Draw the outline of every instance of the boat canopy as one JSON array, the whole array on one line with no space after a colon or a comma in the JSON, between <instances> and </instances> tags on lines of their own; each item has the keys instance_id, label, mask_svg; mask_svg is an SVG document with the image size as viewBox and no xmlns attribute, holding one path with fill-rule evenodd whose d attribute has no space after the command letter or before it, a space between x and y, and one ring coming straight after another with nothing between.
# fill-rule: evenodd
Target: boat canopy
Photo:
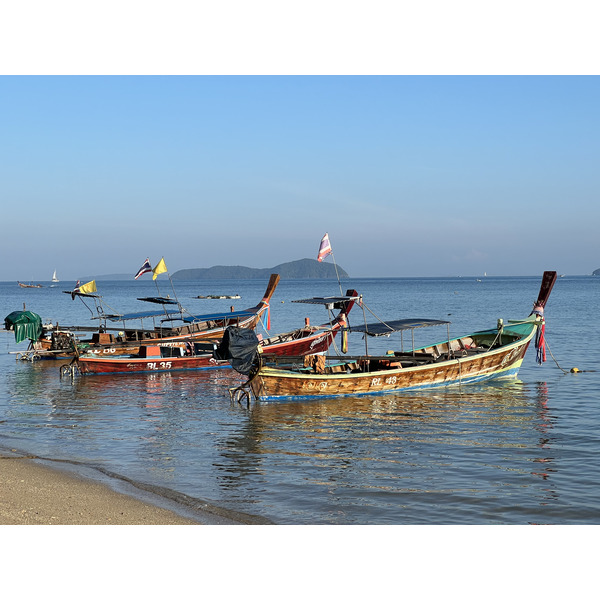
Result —
<instances>
[{"instance_id":1,"label":"boat canopy","mask_svg":"<svg viewBox=\"0 0 600 600\"><path fill-rule=\"evenodd\" d=\"M247 318L254 316L257 312L245 310L236 311L190 316L183 318L182 320L187 323L211 321L228 319Z\"/></svg>"},{"instance_id":2,"label":"boat canopy","mask_svg":"<svg viewBox=\"0 0 600 600\"><path fill-rule=\"evenodd\" d=\"M175 299L167 297L145 297L143 298L137 298L138 300L152 303L161 304L178 304L178 303Z\"/></svg>"},{"instance_id":3,"label":"boat canopy","mask_svg":"<svg viewBox=\"0 0 600 600\"><path fill-rule=\"evenodd\" d=\"M28 338L33 341L38 340L41 335L43 330L42 325L42 320L40 316L30 311L14 311L5 317L4 323L6 331L14 328L16 344Z\"/></svg>"},{"instance_id":4,"label":"boat canopy","mask_svg":"<svg viewBox=\"0 0 600 600\"><path fill-rule=\"evenodd\" d=\"M63 293L71 295L73 299L77 296L83 297L94 298L101 298L101 296L96 294L82 292L74 290L72 291L64 291L63 289Z\"/></svg>"},{"instance_id":5,"label":"boat canopy","mask_svg":"<svg viewBox=\"0 0 600 600\"><path fill-rule=\"evenodd\" d=\"M163 317L166 315L181 315L180 311L166 311L162 310L160 311L145 311L133 313L121 314L108 314L104 313L98 316L92 317L92 319L108 319L111 321L117 321L132 320L148 318Z\"/></svg>"},{"instance_id":6,"label":"boat canopy","mask_svg":"<svg viewBox=\"0 0 600 600\"><path fill-rule=\"evenodd\" d=\"M403 319L397 320L352 326L344 328L351 332L364 333L373 337L389 335L394 332L408 330L425 327L436 326L450 323L449 321L428 319Z\"/></svg>"},{"instance_id":7,"label":"boat canopy","mask_svg":"<svg viewBox=\"0 0 600 600\"><path fill-rule=\"evenodd\" d=\"M358 301L360 297L358 296L333 296L331 297L316 297L304 299L296 300L292 300L293 303L297 303L318 304L327 306L331 306L337 308L342 308L343 303L351 301Z\"/></svg>"},{"instance_id":8,"label":"boat canopy","mask_svg":"<svg viewBox=\"0 0 600 600\"><path fill-rule=\"evenodd\" d=\"M112 321L139 320L139 319L163 317L162 321L175 320L180 320L187 323L203 322L228 319L247 318L252 316L256 313L249 311L240 311L209 314L183 317L181 310L163 310L161 311L146 311L122 314L104 314L91 318L96 319L102 319L106 318Z\"/></svg>"}]
</instances>

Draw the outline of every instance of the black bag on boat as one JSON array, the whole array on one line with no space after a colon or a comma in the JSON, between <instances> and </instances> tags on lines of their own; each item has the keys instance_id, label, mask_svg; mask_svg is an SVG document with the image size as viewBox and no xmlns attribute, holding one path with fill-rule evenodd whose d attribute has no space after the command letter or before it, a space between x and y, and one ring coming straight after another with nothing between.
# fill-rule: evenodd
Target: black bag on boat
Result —
<instances>
[{"instance_id":1,"label":"black bag on boat","mask_svg":"<svg viewBox=\"0 0 600 600\"><path fill-rule=\"evenodd\" d=\"M244 375L250 375L256 358L259 341L253 330L246 328L231 326L225 330L222 341L216 351L216 358L223 360L228 360L233 368L238 372Z\"/></svg>"}]
</instances>

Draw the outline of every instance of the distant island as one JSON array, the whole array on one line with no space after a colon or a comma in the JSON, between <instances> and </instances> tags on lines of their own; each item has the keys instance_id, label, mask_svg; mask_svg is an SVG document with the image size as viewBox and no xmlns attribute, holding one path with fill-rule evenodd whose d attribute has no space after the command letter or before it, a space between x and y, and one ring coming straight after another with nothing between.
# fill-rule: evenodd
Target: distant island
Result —
<instances>
[{"instance_id":1,"label":"distant island","mask_svg":"<svg viewBox=\"0 0 600 600\"><path fill-rule=\"evenodd\" d=\"M296 261L283 263L270 268L260 269L241 266L215 266L208 268L185 269L177 271L171 275L171 280L206 280L229 279L268 279L271 273L278 273L282 279L337 279L335 264L320 262L314 259L302 259ZM338 266L337 271L340 278L350 278L345 270Z\"/></svg>"},{"instance_id":2,"label":"distant island","mask_svg":"<svg viewBox=\"0 0 600 600\"><path fill-rule=\"evenodd\" d=\"M331 263L319 262L314 259L302 259L296 261L283 263L270 268L260 269L241 266L215 266L207 268L182 269L171 274L171 280L208 280L231 279L268 279L272 273L278 273L282 279L337 279L335 265ZM91 279L109 281L134 279L134 273L127 274L91 275L80 277L83 282ZM337 269L340 279L349 277L346 271L338 265Z\"/></svg>"},{"instance_id":3,"label":"distant island","mask_svg":"<svg viewBox=\"0 0 600 600\"><path fill-rule=\"evenodd\" d=\"M600 268L595 270L594 270L592 274L592 275L599 276L600 274Z\"/></svg>"}]
</instances>

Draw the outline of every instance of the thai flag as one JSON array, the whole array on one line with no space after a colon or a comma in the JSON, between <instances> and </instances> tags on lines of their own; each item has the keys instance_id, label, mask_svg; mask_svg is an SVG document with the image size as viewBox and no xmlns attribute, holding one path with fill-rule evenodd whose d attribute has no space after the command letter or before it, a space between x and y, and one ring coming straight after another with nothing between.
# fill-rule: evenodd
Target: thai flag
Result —
<instances>
[{"instance_id":1,"label":"thai flag","mask_svg":"<svg viewBox=\"0 0 600 600\"><path fill-rule=\"evenodd\" d=\"M135 276L136 281L143 274L148 272L152 272L152 268L150 264L148 257L146 260Z\"/></svg>"},{"instance_id":2,"label":"thai flag","mask_svg":"<svg viewBox=\"0 0 600 600\"><path fill-rule=\"evenodd\" d=\"M328 233L326 233L321 240L319 249L318 254L317 261L321 262L328 255L332 252L332 250L328 236Z\"/></svg>"}]
</instances>

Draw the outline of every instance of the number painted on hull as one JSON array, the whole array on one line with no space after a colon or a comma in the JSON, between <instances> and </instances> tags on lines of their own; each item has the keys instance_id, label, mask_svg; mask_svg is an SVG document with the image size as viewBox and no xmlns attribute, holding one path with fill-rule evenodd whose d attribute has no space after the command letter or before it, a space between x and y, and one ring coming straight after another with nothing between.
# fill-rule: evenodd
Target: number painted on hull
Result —
<instances>
[{"instance_id":1,"label":"number painted on hull","mask_svg":"<svg viewBox=\"0 0 600 600\"><path fill-rule=\"evenodd\" d=\"M151 370L159 370L170 369L172 365L172 361L163 361L158 363L154 362L150 363L147 363L147 368Z\"/></svg>"}]
</instances>

